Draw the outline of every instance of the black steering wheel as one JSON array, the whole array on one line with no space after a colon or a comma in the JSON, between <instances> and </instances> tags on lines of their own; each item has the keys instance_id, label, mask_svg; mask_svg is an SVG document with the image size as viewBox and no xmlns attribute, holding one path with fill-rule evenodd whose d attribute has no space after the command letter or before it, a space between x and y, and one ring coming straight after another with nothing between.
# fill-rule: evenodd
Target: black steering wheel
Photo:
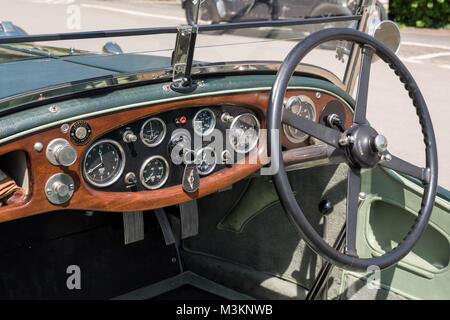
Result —
<instances>
[{"instance_id":1,"label":"black steering wheel","mask_svg":"<svg viewBox=\"0 0 450 320\"><path fill-rule=\"evenodd\" d=\"M303 40L293 48L284 61L277 75L271 93L267 115L268 145L271 167L275 169L273 176L278 195L285 211L298 228L301 236L314 251L328 261L342 268L351 270L364 271L373 266L378 266L381 270L396 263L409 253L419 239L426 227L432 211L436 194L438 169L436 144L434 132L428 109L421 93L411 74L395 54L382 43L362 32L346 28L333 28L315 32ZM280 140L280 127L282 123L296 128L343 152L349 168L348 175L345 247L344 254L335 249L325 242L308 221L297 202L288 179L283 161ZM318 45L331 40L342 40L351 41L361 46L362 50L361 65L353 124L351 128L343 132L303 118L284 108L283 103L289 82L296 67L307 54ZM359 258L356 251L356 229L359 197L361 181L360 174L361 168L369 168L379 165L419 179L425 185L420 212L411 230L397 247L381 256L370 258ZM367 123L366 114L371 61L375 53L390 66L400 78L415 106L424 138L426 158L426 168L420 168L387 152L387 140Z\"/></svg>"}]
</instances>

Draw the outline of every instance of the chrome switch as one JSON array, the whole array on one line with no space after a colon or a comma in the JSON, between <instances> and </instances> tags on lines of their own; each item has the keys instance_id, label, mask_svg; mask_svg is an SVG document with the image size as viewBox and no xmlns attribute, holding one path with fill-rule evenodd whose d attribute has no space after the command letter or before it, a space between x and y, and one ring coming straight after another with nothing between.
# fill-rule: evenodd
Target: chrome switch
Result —
<instances>
[{"instance_id":1,"label":"chrome switch","mask_svg":"<svg viewBox=\"0 0 450 320\"><path fill-rule=\"evenodd\" d=\"M46 150L46 154L48 161L52 164L56 166L69 166L75 163L77 159L77 152L75 148L71 146L67 140L60 138L58 138L51 141L48 145Z\"/></svg>"},{"instance_id":2,"label":"chrome switch","mask_svg":"<svg viewBox=\"0 0 450 320\"><path fill-rule=\"evenodd\" d=\"M68 175L64 173L55 174L48 179L45 186L45 190L47 199L52 203L57 205L62 204L70 200L74 192L75 187L73 179Z\"/></svg>"}]
</instances>

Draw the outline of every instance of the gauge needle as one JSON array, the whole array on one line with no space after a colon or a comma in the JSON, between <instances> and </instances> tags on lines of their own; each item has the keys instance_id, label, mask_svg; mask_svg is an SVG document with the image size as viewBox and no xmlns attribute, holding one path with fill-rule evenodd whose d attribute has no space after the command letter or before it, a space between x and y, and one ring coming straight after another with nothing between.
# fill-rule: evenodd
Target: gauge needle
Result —
<instances>
[{"instance_id":1,"label":"gauge needle","mask_svg":"<svg viewBox=\"0 0 450 320\"><path fill-rule=\"evenodd\" d=\"M88 174L92 173L94 171L98 168L103 165L103 162L100 163L96 166L88 171Z\"/></svg>"}]
</instances>

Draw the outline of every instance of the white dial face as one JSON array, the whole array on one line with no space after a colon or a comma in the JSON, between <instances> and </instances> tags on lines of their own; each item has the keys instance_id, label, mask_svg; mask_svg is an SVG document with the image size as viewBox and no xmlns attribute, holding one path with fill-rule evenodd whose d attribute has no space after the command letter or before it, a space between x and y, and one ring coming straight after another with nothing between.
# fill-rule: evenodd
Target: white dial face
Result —
<instances>
[{"instance_id":1,"label":"white dial face","mask_svg":"<svg viewBox=\"0 0 450 320\"><path fill-rule=\"evenodd\" d=\"M232 147L236 152L241 153L246 153L250 151L255 148L258 142L260 133L260 125L258 120L253 114L249 113L245 113L236 117L233 121L230 127L229 136L229 140Z\"/></svg>"},{"instance_id":2,"label":"white dial face","mask_svg":"<svg viewBox=\"0 0 450 320\"><path fill-rule=\"evenodd\" d=\"M214 149L210 147L206 147L201 149L197 152L196 159L197 163L197 167L200 175L207 175L211 173L215 168L217 163L217 158L216 153Z\"/></svg>"},{"instance_id":3,"label":"white dial face","mask_svg":"<svg viewBox=\"0 0 450 320\"><path fill-rule=\"evenodd\" d=\"M316 114L314 102L308 97L304 95L290 97L285 107L292 112L309 120L314 121L316 120ZM283 125L283 128L288 140L294 143L300 143L306 140L309 136L309 135L296 128L287 125Z\"/></svg>"},{"instance_id":4,"label":"white dial face","mask_svg":"<svg viewBox=\"0 0 450 320\"><path fill-rule=\"evenodd\" d=\"M159 118L151 118L144 123L141 129L140 134L141 139L144 144L150 147L154 147L160 144L163 140L166 134L166 126L163 120Z\"/></svg>"}]
</instances>

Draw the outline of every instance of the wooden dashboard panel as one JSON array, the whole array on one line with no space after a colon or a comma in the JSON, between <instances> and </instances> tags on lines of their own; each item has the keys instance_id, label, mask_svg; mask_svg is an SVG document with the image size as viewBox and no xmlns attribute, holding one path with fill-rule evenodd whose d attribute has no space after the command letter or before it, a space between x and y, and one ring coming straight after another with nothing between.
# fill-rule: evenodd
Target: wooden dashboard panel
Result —
<instances>
[{"instance_id":1,"label":"wooden dashboard panel","mask_svg":"<svg viewBox=\"0 0 450 320\"><path fill-rule=\"evenodd\" d=\"M0 150L0 156L12 151L23 150L27 154L30 177L30 190L25 200L21 203L0 207L0 222L12 220L46 212L65 209L72 210L107 211L116 212L148 210L172 205L184 202L216 192L242 179L255 172L267 163L266 148L266 137L263 131L258 145L244 161L202 178L199 190L194 194L186 194L180 185L154 190L135 192L104 192L95 190L83 180L81 166L83 153L90 145L74 146L78 153L78 159L74 164L68 167L60 167L50 164L45 155L45 148L52 139L59 138L69 139L68 133L63 133L59 126L24 137L2 146ZM223 104L244 106L251 109L260 116L262 129L266 127L264 115L268 106L269 92L252 92L190 99L155 105L151 105L83 119L89 122L92 129L91 142L104 134L136 120L171 110L175 110L183 108ZM75 183L75 191L73 197L66 203L62 205L54 205L47 200L45 193L45 182L55 173L65 173L71 176ZM336 98L324 93L318 98L315 91L292 90L287 93L287 97L295 95L305 94L313 100L316 106L317 121L322 108L330 101ZM352 115L349 109L344 107L346 115L346 128L352 124ZM35 151L33 147L36 142L41 142L44 146L44 150L40 152ZM255 163L249 163L249 158L259 158ZM286 137L282 137L282 141L286 141Z\"/></svg>"}]
</instances>

